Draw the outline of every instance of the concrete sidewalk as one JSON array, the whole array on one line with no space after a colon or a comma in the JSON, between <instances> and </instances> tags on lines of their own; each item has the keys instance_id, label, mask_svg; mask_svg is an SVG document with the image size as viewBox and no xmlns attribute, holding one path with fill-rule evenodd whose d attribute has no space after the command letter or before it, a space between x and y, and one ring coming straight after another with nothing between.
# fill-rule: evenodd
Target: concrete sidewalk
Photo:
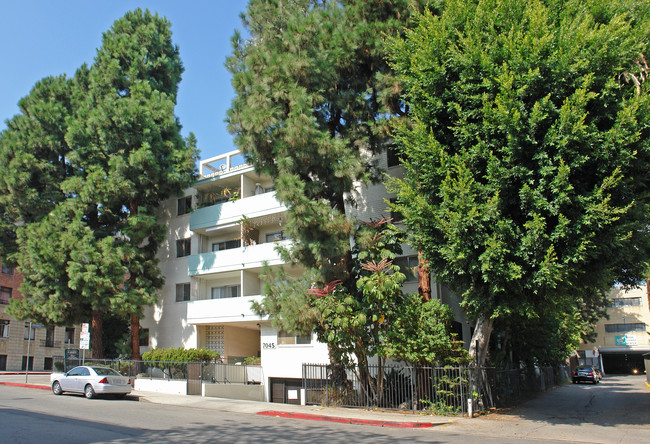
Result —
<instances>
[{"instance_id":1,"label":"concrete sidewalk","mask_svg":"<svg viewBox=\"0 0 650 444\"><path fill-rule=\"evenodd\" d=\"M460 422L469 419L465 417L455 417L435 416L418 413L402 412L379 410L296 405L196 396L167 394L154 392L132 391L128 399L137 399L137 401L229 412L246 413L287 418L370 425L386 427L419 428L442 426ZM50 390L50 379L49 374L41 373L29 373L26 383L25 373L0 373L0 385L8 385L36 389Z\"/></svg>"}]
</instances>

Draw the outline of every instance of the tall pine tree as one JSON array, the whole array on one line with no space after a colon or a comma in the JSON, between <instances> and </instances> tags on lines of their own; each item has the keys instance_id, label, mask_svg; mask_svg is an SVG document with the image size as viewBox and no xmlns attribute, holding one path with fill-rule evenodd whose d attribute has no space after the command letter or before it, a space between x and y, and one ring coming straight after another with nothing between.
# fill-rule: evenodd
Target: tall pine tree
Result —
<instances>
[{"instance_id":1,"label":"tall pine tree","mask_svg":"<svg viewBox=\"0 0 650 444\"><path fill-rule=\"evenodd\" d=\"M33 282L27 275L19 311L24 316L39 314L47 316L50 322L61 323L63 319L56 310L48 314L39 309L45 299L58 307L85 307L91 311L93 326L93 352L96 357L102 353L101 334L102 312L112 311L131 315L132 356L139 359L139 317L143 305L154 303L163 281L155 256L158 247L164 236L164 227L157 222L155 212L162 200L181 192L194 178L197 153L193 136L185 141L180 134L180 125L174 114L178 85L183 70L177 47L172 44L170 24L166 19L138 9L118 20L104 36L102 44L81 88L73 90L74 104L60 128L66 148L65 163L73 172L61 180L57 191L65 197L37 226L27 223L19 236L21 246L17 257L18 267L28 266L41 277ZM47 260L48 255L38 243L39 233L47 233L60 248L53 268ZM62 282L70 291L47 291L43 281Z\"/></svg>"},{"instance_id":2,"label":"tall pine tree","mask_svg":"<svg viewBox=\"0 0 650 444\"><path fill-rule=\"evenodd\" d=\"M294 241L294 246L286 254L286 259L299 263L307 269L306 279L321 286L336 280L342 281L347 294L358 294L352 269L350 238L357 223L346 216L346 205L354 205L354 191L359 184L366 184L380 176L372 156L387 148L386 122L389 116L401 113L397 86L385 61L384 36L398 34L420 2L406 0L370 2L294 0L288 1L268 1L252 0L242 19L251 37L244 41L238 33L233 40L234 51L227 64L232 74L236 96L226 119L236 144L258 171L274 178L278 199L288 207L287 233ZM292 331L310 330L316 326L314 305L305 299L304 286L283 285L283 290L269 288L264 308L275 313L276 327Z\"/></svg>"}]
</instances>

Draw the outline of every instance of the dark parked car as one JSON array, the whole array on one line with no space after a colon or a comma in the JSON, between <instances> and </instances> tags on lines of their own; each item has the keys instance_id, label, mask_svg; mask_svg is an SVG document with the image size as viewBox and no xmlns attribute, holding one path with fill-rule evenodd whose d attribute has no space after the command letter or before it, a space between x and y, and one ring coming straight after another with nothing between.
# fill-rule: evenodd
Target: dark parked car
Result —
<instances>
[{"instance_id":1,"label":"dark parked car","mask_svg":"<svg viewBox=\"0 0 650 444\"><path fill-rule=\"evenodd\" d=\"M596 385L601 379L599 371L595 368L591 366L580 366L575 368L572 374L572 382L576 383L584 381L587 382L591 382Z\"/></svg>"}]
</instances>

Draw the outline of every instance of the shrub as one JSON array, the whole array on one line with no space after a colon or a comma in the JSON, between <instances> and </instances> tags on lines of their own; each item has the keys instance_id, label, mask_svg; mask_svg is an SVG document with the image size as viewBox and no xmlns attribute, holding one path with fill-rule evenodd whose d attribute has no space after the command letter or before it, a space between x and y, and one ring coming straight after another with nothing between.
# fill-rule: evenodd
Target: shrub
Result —
<instances>
[{"instance_id":1,"label":"shrub","mask_svg":"<svg viewBox=\"0 0 650 444\"><path fill-rule=\"evenodd\" d=\"M142 359L145 361L156 361L179 362L206 362L211 361L220 357L219 353L210 350L200 349L185 349L181 347L180 348L158 349L154 349L143 354Z\"/></svg>"}]
</instances>

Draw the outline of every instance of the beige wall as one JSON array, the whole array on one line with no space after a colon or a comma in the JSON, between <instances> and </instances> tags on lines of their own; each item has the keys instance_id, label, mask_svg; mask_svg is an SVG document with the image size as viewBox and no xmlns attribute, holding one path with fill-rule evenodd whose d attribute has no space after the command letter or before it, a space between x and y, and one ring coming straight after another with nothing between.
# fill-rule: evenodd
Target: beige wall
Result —
<instances>
[{"instance_id":1,"label":"beige wall","mask_svg":"<svg viewBox=\"0 0 650 444\"><path fill-rule=\"evenodd\" d=\"M650 336L647 332L650 327L650 307L648 301L647 285L643 287L626 291L621 287L613 287L608 295L608 299L641 298L641 305L636 306L632 305L626 305L618 307L609 307L607 311L610 319L600 319L596 326L596 331L597 335L594 343L583 344L578 348L581 350L593 350L599 348L627 348L616 344L616 337L626 335L625 332L617 332L611 333L606 331L605 324L630 324L643 323L647 326L645 331L629 331L627 334L634 337L636 341L636 345L627 346L632 350L635 348L646 348L650 347Z\"/></svg>"}]
</instances>

